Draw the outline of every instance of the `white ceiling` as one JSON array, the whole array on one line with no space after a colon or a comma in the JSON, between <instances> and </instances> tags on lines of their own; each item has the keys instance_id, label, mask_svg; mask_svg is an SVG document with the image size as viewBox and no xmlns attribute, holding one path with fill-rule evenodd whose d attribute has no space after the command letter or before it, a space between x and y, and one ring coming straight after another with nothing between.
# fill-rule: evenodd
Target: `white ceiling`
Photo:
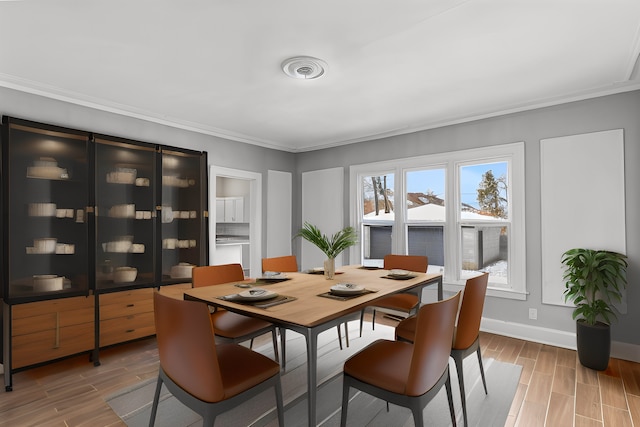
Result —
<instances>
[{"instance_id":1,"label":"white ceiling","mask_svg":"<svg viewBox=\"0 0 640 427\"><path fill-rule=\"evenodd\" d=\"M12 88L236 140L288 151L298 152L415 131L502 113L640 88L636 61L640 52L640 0L382 0L102 0L0 0L0 86ZM318 57L330 64L326 75L311 81L290 79L280 70L283 59L301 55Z\"/></svg>"}]
</instances>

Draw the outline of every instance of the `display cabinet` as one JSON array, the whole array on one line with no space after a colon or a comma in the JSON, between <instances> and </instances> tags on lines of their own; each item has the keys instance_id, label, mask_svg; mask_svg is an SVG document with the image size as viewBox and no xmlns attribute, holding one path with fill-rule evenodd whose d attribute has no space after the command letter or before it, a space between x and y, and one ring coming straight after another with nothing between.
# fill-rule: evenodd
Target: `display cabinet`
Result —
<instances>
[{"instance_id":1,"label":"display cabinet","mask_svg":"<svg viewBox=\"0 0 640 427\"><path fill-rule=\"evenodd\" d=\"M3 119L3 158L4 254L3 279L5 286L5 301L12 304L55 298L89 294L89 223L88 219L89 201L89 133L82 132L8 118Z\"/></svg>"},{"instance_id":2,"label":"display cabinet","mask_svg":"<svg viewBox=\"0 0 640 427\"><path fill-rule=\"evenodd\" d=\"M160 235L162 236L162 252L161 275L163 284L180 283L191 279L191 270L194 266L206 264L207 258L207 209L205 188L206 178L206 154L184 150L180 151L165 148L161 150L161 171L162 179Z\"/></svg>"},{"instance_id":3,"label":"display cabinet","mask_svg":"<svg viewBox=\"0 0 640 427\"><path fill-rule=\"evenodd\" d=\"M155 334L152 300L153 289L181 287L190 282L192 266L207 264L208 245L206 153L64 128L8 117L2 117L2 229L0 298L2 302L2 361L5 372L5 388L11 390L11 376L14 371L61 357L88 351L95 365L99 364L99 348Z\"/></svg>"},{"instance_id":4,"label":"display cabinet","mask_svg":"<svg viewBox=\"0 0 640 427\"><path fill-rule=\"evenodd\" d=\"M96 292L102 292L148 286L157 283L155 275L156 267L156 196L157 170L156 165L157 149L155 145L141 143L105 136L94 136L95 146L95 214Z\"/></svg>"}]
</instances>

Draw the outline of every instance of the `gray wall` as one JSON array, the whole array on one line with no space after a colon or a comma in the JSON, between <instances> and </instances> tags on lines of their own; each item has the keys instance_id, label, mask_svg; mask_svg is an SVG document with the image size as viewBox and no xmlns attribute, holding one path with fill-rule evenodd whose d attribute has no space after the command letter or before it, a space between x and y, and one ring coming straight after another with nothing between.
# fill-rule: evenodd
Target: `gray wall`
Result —
<instances>
[{"instance_id":1,"label":"gray wall","mask_svg":"<svg viewBox=\"0 0 640 427\"><path fill-rule=\"evenodd\" d=\"M628 314L621 316L612 329L613 341L640 345L640 335L636 332L640 321L640 223L637 213L640 209L640 193L637 189L640 177L640 91L636 91L491 118L388 138L299 154L297 160L297 173L338 166L345 166L345 224L348 220L348 209L353 201L348 199L349 178L348 166L358 164L523 141L525 145L526 214L527 288L529 295L526 301L507 300L498 298L488 298L485 307L484 316L492 319L571 332L576 331L570 308L542 304L541 241L540 182L540 139L623 128L625 143L626 205L626 236L629 265ZM528 320L528 308L538 309L538 320ZM294 223L300 225L300 211L294 213ZM601 208L594 200L594 208ZM606 174L604 170L592 172Z\"/></svg>"},{"instance_id":2,"label":"gray wall","mask_svg":"<svg viewBox=\"0 0 640 427\"><path fill-rule=\"evenodd\" d=\"M310 152L295 154L263 148L67 103L0 87L0 114L52 124L150 142L205 151L209 152L209 164L261 173L266 178L268 169L293 172L293 231L301 227L301 172L344 166L345 170L345 224L349 219L349 165L522 141L525 141L526 179L527 288L530 294L525 302L488 297L485 308L485 317L515 323L573 332L574 328L570 308L542 305L541 285L540 148L540 139L614 129L623 128L625 133L626 209L627 252L630 263L629 271L628 311L613 328L613 339L623 343L640 344L640 334L635 330L640 322L640 289L637 284L640 273L640 222L636 213L640 210L640 193L637 189L640 176L640 91L630 92L439 128L405 135ZM538 309L538 321L528 320L529 307ZM292 242L294 253L299 253L300 242L298 238ZM263 253L266 253L266 230L263 228ZM263 223L266 224L266 209L263 209ZM608 171L593 171L600 174Z\"/></svg>"}]
</instances>

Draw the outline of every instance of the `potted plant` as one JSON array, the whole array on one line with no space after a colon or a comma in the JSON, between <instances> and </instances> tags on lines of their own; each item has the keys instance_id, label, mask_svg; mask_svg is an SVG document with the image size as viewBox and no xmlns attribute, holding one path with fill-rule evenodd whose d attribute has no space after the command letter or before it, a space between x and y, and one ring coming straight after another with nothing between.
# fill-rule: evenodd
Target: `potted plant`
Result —
<instances>
[{"instance_id":1,"label":"potted plant","mask_svg":"<svg viewBox=\"0 0 640 427\"><path fill-rule=\"evenodd\" d=\"M328 257L324 264L324 274L326 279L333 279L335 272L335 259L341 252L357 243L357 234L354 228L349 226L337 232L330 237L324 234L314 225L305 222L304 226L296 236L300 236L317 247Z\"/></svg>"},{"instance_id":2,"label":"potted plant","mask_svg":"<svg viewBox=\"0 0 640 427\"><path fill-rule=\"evenodd\" d=\"M565 268L563 279L565 283L564 300L573 302L576 306L573 312L573 317L576 321L577 350L580 362L584 366L597 370L605 370L608 365L611 345L610 330L610 325L612 321L617 319L616 309L613 303L621 301L623 291L627 285L626 270L628 264L625 255L611 251L575 248L567 251L563 254L561 262Z\"/></svg>"}]
</instances>

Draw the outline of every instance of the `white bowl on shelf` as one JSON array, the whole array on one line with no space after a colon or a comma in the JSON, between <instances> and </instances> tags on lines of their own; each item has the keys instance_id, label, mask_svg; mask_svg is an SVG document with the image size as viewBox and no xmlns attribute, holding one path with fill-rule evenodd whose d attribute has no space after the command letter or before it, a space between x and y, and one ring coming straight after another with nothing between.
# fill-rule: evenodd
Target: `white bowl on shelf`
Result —
<instances>
[{"instance_id":1,"label":"white bowl on shelf","mask_svg":"<svg viewBox=\"0 0 640 427\"><path fill-rule=\"evenodd\" d=\"M171 267L170 273L170 277L175 279L188 278L192 278L192 272L194 265L187 263L180 263Z\"/></svg>"},{"instance_id":2,"label":"white bowl on shelf","mask_svg":"<svg viewBox=\"0 0 640 427\"><path fill-rule=\"evenodd\" d=\"M31 203L28 208L28 212L29 216L36 217L51 217L56 216L57 208L56 203Z\"/></svg>"},{"instance_id":3,"label":"white bowl on shelf","mask_svg":"<svg viewBox=\"0 0 640 427\"><path fill-rule=\"evenodd\" d=\"M34 240L35 253L44 254L51 253L55 253L56 249L57 239L55 238L40 238Z\"/></svg>"},{"instance_id":4,"label":"white bowl on shelf","mask_svg":"<svg viewBox=\"0 0 640 427\"><path fill-rule=\"evenodd\" d=\"M53 291L62 290L64 283L64 277L59 276L50 274L44 275L33 275L33 287L34 291L38 292Z\"/></svg>"},{"instance_id":5,"label":"white bowl on shelf","mask_svg":"<svg viewBox=\"0 0 640 427\"><path fill-rule=\"evenodd\" d=\"M117 267L113 274L113 278L114 282L121 283L127 283L135 281L137 274L137 269L133 267Z\"/></svg>"}]
</instances>

